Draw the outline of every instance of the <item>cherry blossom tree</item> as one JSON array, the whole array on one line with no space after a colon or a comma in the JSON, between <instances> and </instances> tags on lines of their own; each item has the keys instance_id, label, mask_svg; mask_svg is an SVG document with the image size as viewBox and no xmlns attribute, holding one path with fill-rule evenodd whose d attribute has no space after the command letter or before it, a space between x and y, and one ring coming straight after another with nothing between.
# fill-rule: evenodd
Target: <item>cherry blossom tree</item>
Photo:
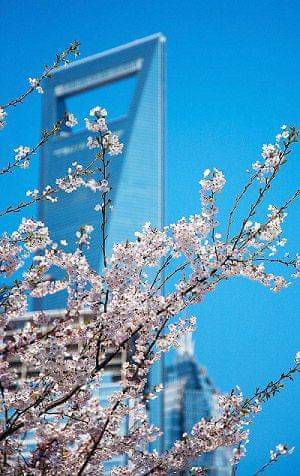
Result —
<instances>
[{"instance_id":1,"label":"cherry blossom tree","mask_svg":"<svg viewBox=\"0 0 300 476\"><path fill-rule=\"evenodd\" d=\"M200 212L157 230L149 222L135 232L135 238L115 245L110 256L107 249L107 225L111 207L110 165L112 161L121 160L123 146L116 135L107 128L107 110L96 105L85 122L90 134L86 146L96 152L91 163L75 163L44 190L27 191L24 200L0 211L2 219L12 213L20 214L20 224L13 233L4 233L0 238L0 273L3 278L0 290L0 323L2 339L0 349L0 474L13 475L102 475L104 462L120 455L127 455L128 466L113 468L113 476L171 474L188 469L195 458L224 446L231 447L233 472L245 452L249 424L265 402L276 394L300 369L300 353L296 354L293 366L262 388L256 388L251 396L245 398L238 388L218 398L219 411L216 417L196 422L190 434L186 434L162 455L149 450L149 443L159 437L161 430L150 423L146 404L163 390L160 384L151 389L147 383L151 367L171 348L179 346L182 335L195 330L196 317L190 314L193 305L199 303L223 281L238 276L260 283L272 292L278 292L289 286L288 270L293 278L300 277L300 260L298 256L290 257L284 248L283 226L289 208L299 197L300 189L288 193L284 202L276 205L268 204L264 220L258 221L258 210L264 207L267 194L299 139L300 131L291 126L283 125L274 143L263 145L261 160L254 163L249 177L234 202L226 224L218 222L217 199L227 182L221 170L205 170L200 181ZM98 213L101 241L102 273L98 273L90 266L86 254L93 227L84 223L74 238L75 252L65 252L66 242L54 243L45 222L21 217L21 211L42 200L58 201L58 192L73 193L85 186L100 197L94 211ZM46 132L35 146L16 146L14 159L0 169L1 180L18 168L27 169L41 147L64 127L73 127L78 122L71 112L67 113ZM54 70L78 53L78 43L74 42L37 78L29 78L29 87L24 93L0 107L0 127L4 128L11 118L10 111L35 91L41 94L43 81L49 81ZM41 299L64 290L68 293L67 305L63 314L56 318L43 311L33 313L26 326L9 335L10 324L27 313L29 298ZM104 406L99 399L105 369L120 351L125 354L119 390L112 393ZM12 360L18 360L28 367L36 369L35 375L20 380L11 366ZM270 460L256 474L292 451L281 443L270 455ZM250 203L242 220L236 220L236 210L247 200L250 188L256 197ZM36 447L25 456L25 439L28 432L34 432ZM54 267L62 272L62 278L50 281L48 272ZM191 474L205 474L205 468L192 468ZM125 418L131 422L125 434L121 430ZM78 319L86 311L90 317L86 322ZM77 352L68 350L76 344Z\"/></svg>"}]
</instances>

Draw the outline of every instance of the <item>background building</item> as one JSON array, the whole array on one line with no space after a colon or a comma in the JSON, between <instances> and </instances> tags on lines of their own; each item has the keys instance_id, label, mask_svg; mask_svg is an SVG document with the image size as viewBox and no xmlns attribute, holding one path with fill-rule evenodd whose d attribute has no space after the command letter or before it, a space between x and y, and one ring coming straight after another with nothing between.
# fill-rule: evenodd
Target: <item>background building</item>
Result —
<instances>
[{"instance_id":1,"label":"background building","mask_svg":"<svg viewBox=\"0 0 300 476\"><path fill-rule=\"evenodd\" d=\"M164 427L165 435L164 442L166 450L170 448L175 441L181 438L184 433L190 433L194 425L203 418L207 419L217 414L216 401L217 392L207 374L204 368L198 365L194 357L193 345L190 334L183 340L182 345L177 354L174 363L164 369L166 374L164 395L165 421ZM226 448L221 448L199 458L193 462L192 466L201 466L207 469L207 474L213 476L231 476L232 467L229 462L229 454Z\"/></svg>"},{"instance_id":2,"label":"background building","mask_svg":"<svg viewBox=\"0 0 300 476\"><path fill-rule=\"evenodd\" d=\"M120 376L121 366L126 357L125 353L120 352L112 358L106 368L102 377L100 393L99 394L100 404L105 407L108 396L120 389ZM18 358L15 358L10 360L10 367L12 371L16 372L16 386L21 382L25 380L37 377L39 373L39 369L35 367L29 366ZM12 338L17 333L24 329L29 322L34 318L35 313L27 313L25 316L12 320L6 333L5 340ZM23 456L26 458L36 447L35 431L29 431L24 434L22 439L24 447ZM125 465L127 460L125 456L121 455L105 463L105 469L107 473L115 465ZM64 311L47 311L47 320L50 324L56 320L61 320L64 316ZM81 313L77 321L73 325L86 325L91 318L91 313L87 311ZM73 354L79 351L77 344L67 347L68 352ZM122 431L126 432L128 420L124 419ZM46 333L48 329L45 327L40 329L42 333Z\"/></svg>"}]
</instances>

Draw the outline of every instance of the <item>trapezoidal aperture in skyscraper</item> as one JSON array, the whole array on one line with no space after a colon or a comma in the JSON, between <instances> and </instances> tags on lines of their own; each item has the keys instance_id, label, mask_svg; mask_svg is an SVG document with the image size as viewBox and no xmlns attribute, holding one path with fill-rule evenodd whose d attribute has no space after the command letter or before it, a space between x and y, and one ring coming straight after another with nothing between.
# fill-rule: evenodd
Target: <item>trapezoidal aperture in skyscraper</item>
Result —
<instances>
[{"instance_id":1,"label":"trapezoidal aperture in skyscraper","mask_svg":"<svg viewBox=\"0 0 300 476\"><path fill-rule=\"evenodd\" d=\"M43 130L48 129L67 111L77 113L78 108L83 117L87 117L90 108L99 105L108 109L112 107L110 117L115 117L114 108L119 111L121 102L124 110L108 124L111 130L118 133L124 145L124 153L113 159L110 173L111 178L113 210L109 217L108 230L109 234L108 247L110 252L113 243L133 238L133 234L144 222L149 221L154 226L161 227L163 223L163 201L164 179L163 168L164 144L164 36L157 34L76 62L65 68L61 68L55 73L45 89L43 104L42 126ZM60 191L57 204L41 200L39 207L39 217L49 228L52 240L58 242L65 239L69 244L66 250L75 248L76 231L84 224L92 225L94 229L88 254L89 263L97 271L101 271L100 226L99 214L94 210L95 205L100 202L100 195L83 187L74 193L68 194ZM83 128L65 131L45 144L42 151L40 173L40 188L54 184L57 177L64 176L72 163L77 162L85 166L92 160L94 152L86 147L86 142L89 132ZM65 296L63 291L34 303L36 308L51 309L60 309L65 307ZM58 276L54 270L53 277ZM117 93L114 97L114 87Z\"/></svg>"}]
</instances>

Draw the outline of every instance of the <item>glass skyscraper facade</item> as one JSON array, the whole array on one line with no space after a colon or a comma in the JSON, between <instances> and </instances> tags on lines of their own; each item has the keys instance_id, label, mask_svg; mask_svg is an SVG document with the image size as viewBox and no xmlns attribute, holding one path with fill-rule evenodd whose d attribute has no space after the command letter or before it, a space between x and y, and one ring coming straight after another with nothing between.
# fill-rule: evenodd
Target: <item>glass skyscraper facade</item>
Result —
<instances>
[{"instance_id":1,"label":"glass skyscraper facade","mask_svg":"<svg viewBox=\"0 0 300 476\"><path fill-rule=\"evenodd\" d=\"M154 227L162 227L164 220L164 172L164 47L165 39L161 34L157 34L73 63L66 68L59 69L47 84L43 98L42 129L47 131L66 112L75 112L72 107L85 109L83 117L87 117L91 107L98 105L108 108L115 91L119 99L115 105L117 110L120 102L124 106L119 115L111 111L109 126L112 131L118 133L124 145L124 154L112 159L110 169L110 181L113 210L108 219L108 253L114 244L128 239L134 239L134 233L148 220ZM62 239L68 241L71 251L76 232L83 224L93 225L94 229L88 254L89 262L94 269L101 272L100 228L99 215L94 209L99 200L99 195L83 187L74 193L67 194L60 191L57 204L41 200L39 208L39 218L46 223L49 228L53 241L58 242ZM85 166L94 158L94 151L86 148L86 140L91 133L83 128L79 129L74 128L50 139L42 149L40 173L40 189L54 183L57 177L64 176L72 163L77 162ZM52 309L63 309L66 304L66 296L63 291L34 303L35 308ZM53 277L58 276L53 269ZM112 92L107 97L107 90Z\"/></svg>"},{"instance_id":2,"label":"glass skyscraper facade","mask_svg":"<svg viewBox=\"0 0 300 476\"><path fill-rule=\"evenodd\" d=\"M183 348L177 355L173 365L166 367L165 372L164 407L164 442L165 450L170 449L174 442L182 437L184 433L190 433L194 425L203 418L207 419L216 415L216 397L217 393L205 370L197 364L193 355L191 342L187 347L184 343ZM225 448L220 448L215 451L206 454L198 458L192 462L191 466L199 466L205 468L209 476L230 476L232 469L229 461L228 450Z\"/></svg>"}]
</instances>

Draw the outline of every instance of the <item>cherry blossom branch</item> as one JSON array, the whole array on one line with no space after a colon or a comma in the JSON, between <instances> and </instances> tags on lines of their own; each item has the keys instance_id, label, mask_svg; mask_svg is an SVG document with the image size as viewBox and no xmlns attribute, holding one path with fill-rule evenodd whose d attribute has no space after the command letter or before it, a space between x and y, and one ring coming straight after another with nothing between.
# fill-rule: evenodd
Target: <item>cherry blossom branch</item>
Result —
<instances>
[{"instance_id":1,"label":"cherry blossom branch","mask_svg":"<svg viewBox=\"0 0 300 476\"><path fill-rule=\"evenodd\" d=\"M277 175L280 169L280 167L283 163L288 150L288 146L286 144L284 151L279 154L278 164L275 165L272 173L270 177L266 179L264 187L259 189L258 197L251 205L248 214L244 220L243 220L241 229L237 236L232 240L234 241L233 250L235 249L240 239L243 234L246 225L253 216L255 215L257 207L259 206L268 190L269 190L273 181Z\"/></svg>"},{"instance_id":2,"label":"cherry blossom branch","mask_svg":"<svg viewBox=\"0 0 300 476\"><path fill-rule=\"evenodd\" d=\"M1 106L1 109L4 110L23 102L26 97L33 92L36 88L40 86L45 79L51 78L52 73L57 69L63 64L67 65L69 62L69 58L72 54L76 58L79 54L78 46L81 44L77 41L73 41L68 48L57 54L55 60L51 66L46 65L43 72L38 78L33 78L36 80L31 82L31 86L24 92L16 98L9 101Z\"/></svg>"},{"instance_id":3,"label":"cherry blossom branch","mask_svg":"<svg viewBox=\"0 0 300 476\"><path fill-rule=\"evenodd\" d=\"M167 268L170 263L172 259L172 255L169 255L163 262L163 263L156 273L152 283L151 284L150 289L152 289L155 285L157 281L160 277L161 273Z\"/></svg>"},{"instance_id":4,"label":"cherry blossom branch","mask_svg":"<svg viewBox=\"0 0 300 476\"><path fill-rule=\"evenodd\" d=\"M284 388L283 382L287 380L293 380L293 376L300 371L300 357L296 357L296 364L290 370L285 373L282 373L278 379L274 382L272 381L267 384L266 387L261 390L257 388L252 396L246 399L239 405L231 410L226 419L226 426L230 427L231 422L238 418L242 420L252 413L255 413L260 410L259 404L264 403ZM156 471L162 469L166 469L165 465L174 448L175 451L184 452L184 446L188 452L189 442L193 440L193 435L191 436L186 436L185 440L183 440L183 446L179 444L177 449L176 446L177 441L172 449L159 456L159 463L157 464L147 472L143 473L143 476L148 476L151 474L155 474ZM208 421L208 423L212 423L216 428L221 423L222 417L218 419ZM192 460L204 453L198 453L194 452L193 456L191 455ZM209 452L216 449L218 446L211 448L208 444L208 450L204 452ZM180 470L186 469L185 465L183 466L179 466L175 469ZM230 395L234 396L234 391L232 391ZM224 442L223 442L219 446L223 446ZM194 447L192 451L196 451Z\"/></svg>"},{"instance_id":5,"label":"cherry blossom branch","mask_svg":"<svg viewBox=\"0 0 300 476\"><path fill-rule=\"evenodd\" d=\"M40 140L32 149L26 148L22 148L26 150L21 154L21 157L19 153L16 157L15 162L9 162L5 168L0 169L0 175L3 175L7 173L12 171L15 167L24 167L24 162L29 165L29 161L30 157L36 153L40 147L44 145L48 140L51 137L59 133L62 127L68 119L67 114L64 119L55 122L51 129L44 131ZM20 147L14 151L19 152Z\"/></svg>"},{"instance_id":6,"label":"cherry blossom branch","mask_svg":"<svg viewBox=\"0 0 300 476\"><path fill-rule=\"evenodd\" d=\"M253 239L257 237L260 233L266 229L268 225L278 217L294 202L299 198L300 194L300 189L298 189L279 207L281 208L277 208L275 212L264 224L260 225L257 229L252 232L249 233L246 237L240 244L240 248L242 248ZM237 247L238 242L235 241ZM241 235L239 239L242 237Z\"/></svg>"},{"instance_id":7,"label":"cherry blossom branch","mask_svg":"<svg viewBox=\"0 0 300 476\"><path fill-rule=\"evenodd\" d=\"M232 224L233 224L233 219L235 212L237 209L242 199L246 194L249 189L258 177L259 175L259 171L254 174L251 177L248 182L242 190L237 196L235 200L232 208L229 214L227 227L226 236L226 241L228 241Z\"/></svg>"},{"instance_id":8,"label":"cherry blossom branch","mask_svg":"<svg viewBox=\"0 0 300 476\"><path fill-rule=\"evenodd\" d=\"M54 186L54 185L45 187L45 190L40 193L35 194L35 193L32 194L33 196L32 200L28 200L27 202L21 202L17 205L8 207L0 212L0 217L4 216L11 213L17 213L26 208L34 204L43 200L47 200L54 201L54 195L61 190L64 190L63 184L64 180L67 184L71 180L75 181L83 176L91 175L95 172L91 168L96 161L95 157L86 167L82 167L75 170L71 175L69 174L64 177L56 180L62 182L62 185ZM84 185L81 181L79 186Z\"/></svg>"},{"instance_id":9,"label":"cherry blossom branch","mask_svg":"<svg viewBox=\"0 0 300 476\"><path fill-rule=\"evenodd\" d=\"M262 473L274 463L279 461L278 460L283 456L288 456L292 454L294 449L294 447L292 448L288 448L288 446L284 444L277 444L275 452L274 450L270 450L270 456L269 461L254 473L254 476L258 476L257 475Z\"/></svg>"},{"instance_id":10,"label":"cherry blossom branch","mask_svg":"<svg viewBox=\"0 0 300 476\"><path fill-rule=\"evenodd\" d=\"M121 403L122 399L118 399L115 403L112 408L109 415L106 420L98 437L92 446L85 459L79 471L77 476L81 476L82 475L90 460L93 456L99 445L102 439L109 424L111 418L114 413L117 409ZM166 324L168 317L164 319L162 324L158 330L153 340L149 346L145 354L142 363L138 364L134 373L132 377L132 382L137 377L142 366L144 365L147 358L151 352L157 341ZM124 397L128 391L132 387L127 386L121 390Z\"/></svg>"}]
</instances>

